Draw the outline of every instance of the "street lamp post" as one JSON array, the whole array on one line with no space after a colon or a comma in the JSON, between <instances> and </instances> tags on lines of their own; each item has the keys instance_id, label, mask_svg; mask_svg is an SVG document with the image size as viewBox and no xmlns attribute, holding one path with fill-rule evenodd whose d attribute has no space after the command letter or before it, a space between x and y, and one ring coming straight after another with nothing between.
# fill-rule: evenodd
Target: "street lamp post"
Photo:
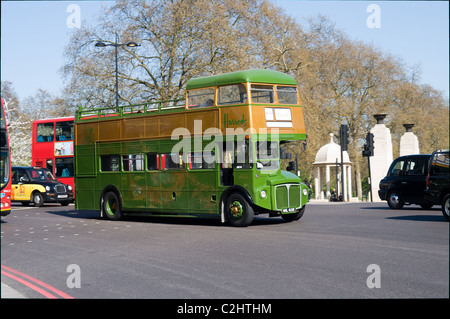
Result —
<instances>
[{"instance_id":1,"label":"street lamp post","mask_svg":"<svg viewBox=\"0 0 450 319\"><path fill-rule=\"evenodd\" d=\"M115 37L115 43L106 44L106 43L102 41L98 41L95 45L96 47L100 47L113 46L115 49L115 82L116 102L116 107L120 106L119 105L118 81L118 52L117 48L123 46L134 47L141 46L135 42L131 42L120 44L122 43L118 43L118 35L116 32Z\"/></svg>"}]
</instances>

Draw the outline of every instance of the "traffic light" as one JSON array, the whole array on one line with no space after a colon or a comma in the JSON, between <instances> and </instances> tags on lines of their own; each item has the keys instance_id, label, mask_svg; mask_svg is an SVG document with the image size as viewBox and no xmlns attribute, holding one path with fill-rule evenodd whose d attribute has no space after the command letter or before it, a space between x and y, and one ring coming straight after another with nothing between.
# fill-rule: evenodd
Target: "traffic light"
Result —
<instances>
[{"instance_id":1,"label":"traffic light","mask_svg":"<svg viewBox=\"0 0 450 319\"><path fill-rule=\"evenodd\" d=\"M367 133L366 138L366 142L364 145L364 149L362 153L363 156L365 157L369 157L374 155L374 147L373 134L371 133Z\"/></svg>"},{"instance_id":2,"label":"traffic light","mask_svg":"<svg viewBox=\"0 0 450 319\"><path fill-rule=\"evenodd\" d=\"M340 143L342 151L347 151L348 149L349 139L348 141L349 134L349 130L348 125L342 124L340 127Z\"/></svg>"}]
</instances>

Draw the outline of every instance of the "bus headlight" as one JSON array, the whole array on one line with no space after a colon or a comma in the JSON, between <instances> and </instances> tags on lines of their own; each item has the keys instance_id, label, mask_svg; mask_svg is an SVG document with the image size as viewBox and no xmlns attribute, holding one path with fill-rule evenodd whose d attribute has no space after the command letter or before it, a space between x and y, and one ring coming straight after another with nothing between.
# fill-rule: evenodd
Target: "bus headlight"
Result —
<instances>
[{"instance_id":1,"label":"bus headlight","mask_svg":"<svg viewBox=\"0 0 450 319\"><path fill-rule=\"evenodd\" d=\"M265 190L262 190L260 193L261 198L263 198L263 199L267 197L267 194Z\"/></svg>"},{"instance_id":2,"label":"bus headlight","mask_svg":"<svg viewBox=\"0 0 450 319\"><path fill-rule=\"evenodd\" d=\"M69 191L72 191L72 188L69 184L67 187Z\"/></svg>"},{"instance_id":3,"label":"bus headlight","mask_svg":"<svg viewBox=\"0 0 450 319\"><path fill-rule=\"evenodd\" d=\"M51 189L50 186L46 186L45 188L48 193Z\"/></svg>"},{"instance_id":4,"label":"bus headlight","mask_svg":"<svg viewBox=\"0 0 450 319\"><path fill-rule=\"evenodd\" d=\"M306 188L304 188L303 191L303 195L306 196L308 195L308 192Z\"/></svg>"}]
</instances>

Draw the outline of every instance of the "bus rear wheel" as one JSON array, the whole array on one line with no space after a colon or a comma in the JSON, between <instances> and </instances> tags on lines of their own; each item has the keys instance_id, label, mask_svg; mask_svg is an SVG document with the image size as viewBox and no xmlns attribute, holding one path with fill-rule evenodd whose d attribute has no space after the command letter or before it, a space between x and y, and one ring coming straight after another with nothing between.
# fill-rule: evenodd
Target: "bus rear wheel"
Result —
<instances>
[{"instance_id":1,"label":"bus rear wheel","mask_svg":"<svg viewBox=\"0 0 450 319\"><path fill-rule=\"evenodd\" d=\"M115 191L108 191L103 195L102 202L102 214L104 218L111 220L119 220L122 218L122 214L121 203L119 198Z\"/></svg>"},{"instance_id":2,"label":"bus rear wheel","mask_svg":"<svg viewBox=\"0 0 450 319\"><path fill-rule=\"evenodd\" d=\"M233 226L237 226L244 227L249 225L253 220L254 214L254 210L245 198L239 193L232 193L227 199L225 207L225 214L228 222Z\"/></svg>"}]
</instances>

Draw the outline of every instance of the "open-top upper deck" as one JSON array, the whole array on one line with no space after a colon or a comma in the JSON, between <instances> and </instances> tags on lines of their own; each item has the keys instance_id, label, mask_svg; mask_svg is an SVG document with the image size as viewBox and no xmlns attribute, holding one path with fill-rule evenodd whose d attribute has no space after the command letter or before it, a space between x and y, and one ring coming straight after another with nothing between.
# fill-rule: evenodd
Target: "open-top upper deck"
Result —
<instances>
[{"instance_id":1,"label":"open-top upper deck","mask_svg":"<svg viewBox=\"0 0 450 319\"><path fill-rule=\"evenodd\" d=\"M198 78L189 80L186 86L186 95L184 99L154 102L135 105L94 109L78 109L75 119L78 129L76 144L89 144L95 141L99 142L140 139L159 139L170 138L173 131L178 128L185 128L192 134L208 134L205 130L215 128L223 134L227 134L227 129L242 129L248 133L251 128L256 134L262 130L268 134L275 130L281 139L292 140L306 140L306 135L302 109L298 93L296 81L290 76L280 72L269 70L248 70ZM197 129L201 122L201 132Z\"/></svg>"}]
</instances>

